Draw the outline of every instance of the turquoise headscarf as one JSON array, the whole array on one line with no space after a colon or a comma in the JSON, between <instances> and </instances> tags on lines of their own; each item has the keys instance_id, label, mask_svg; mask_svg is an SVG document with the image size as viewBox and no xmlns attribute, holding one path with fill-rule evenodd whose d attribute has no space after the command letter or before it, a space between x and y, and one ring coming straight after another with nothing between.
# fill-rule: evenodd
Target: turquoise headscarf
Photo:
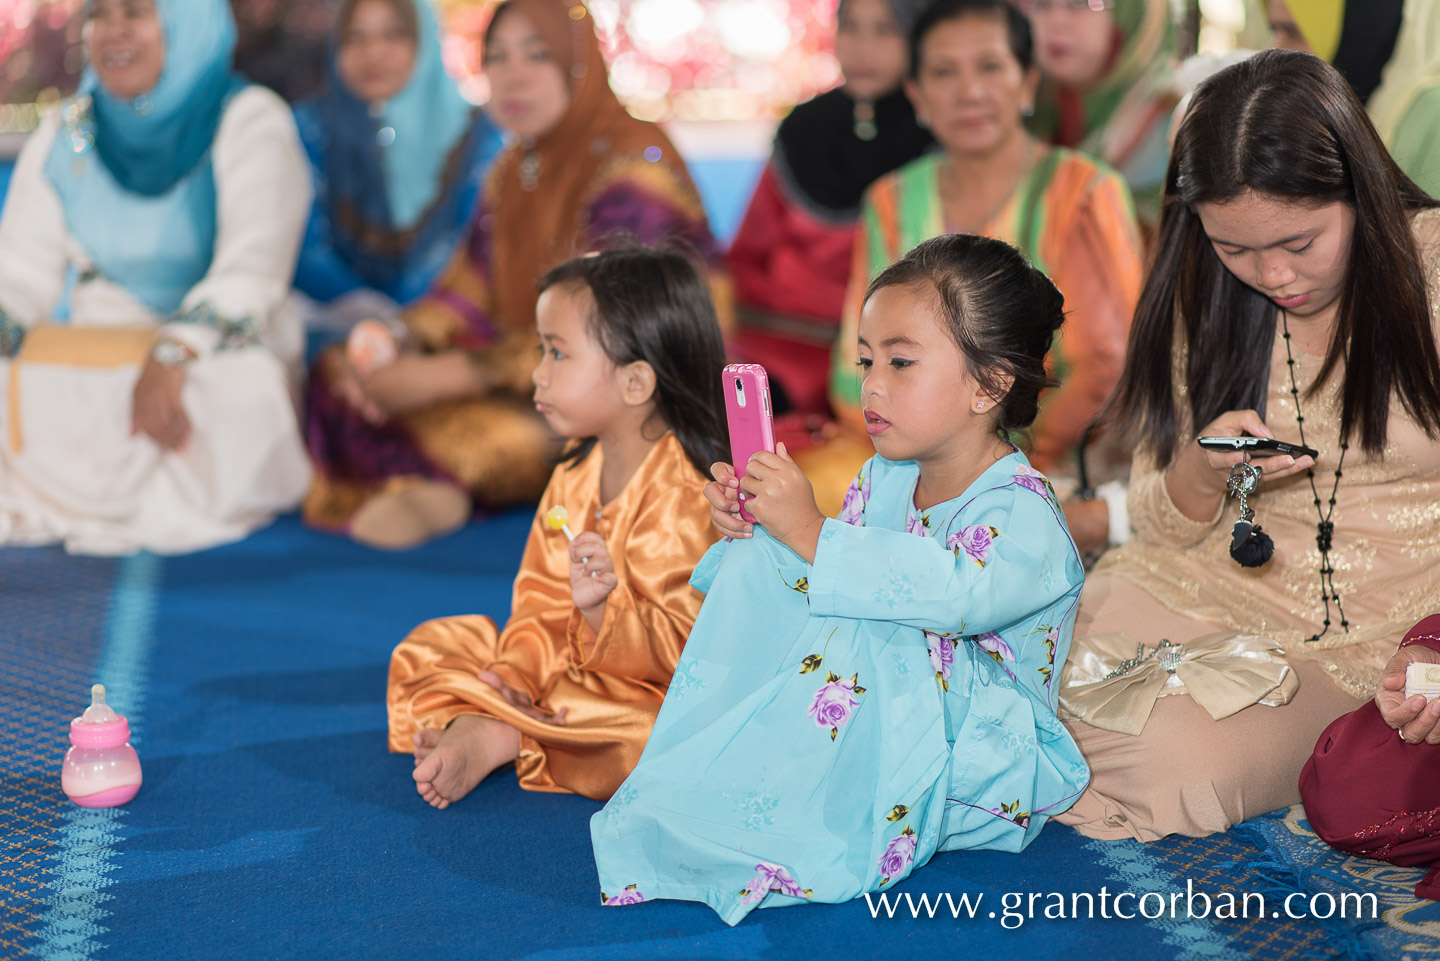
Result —
<instances>
[{"instance_id":1,"label":"turquoise headscarf","mask_svg":"<svg viewBox=\"0 0 1440 961\"><path fill-rule=\"evenodd\" d=\"M132 101L115 98L101 86L92 67L87 69L80 88L93 97L96 147L103 162L123 188L149 197L164 193L198 165L208 151L220 121L223 104L232 85L232 61L236 38L236 26L227 0L155 0L165 37L165 62L159 82L153 90Z\"/></svg>"},{"instance_id":2,"label":"turquoise headscarf","mask_svg":"<svg viewBox=\"0 0 1440 961\"><path fill-rule=\"evenodd\" d=\"M329 223L329 241L345 264L363 283L392 294L407 287L407 279L425 271L417 266L438 257L443 260L468 222L474 204L461 202L466 195L474 196L476 167L500 148L500 137L482 113L464 99L443 66L440 30L430 3L425 0L391 0L414 5L416 26L415 61L404 88L389 100L371 104L360 100L345 86L337 66L343 37L336 34L331 44L327 89L317 100L296 107L297 122L319 168L316 203Z\"/></svg>"},{"instance_id":3,"label":"turquoise headscarf","mask_svg":"<svg viewBox=\"0 0 1440 961\"><path fill-rule=\"evenodd\" d=\"M384 151L384 168L392 225L403 230L414 226L436 198L444 181L444 168L450 156L440 145L454 145L473 127L475 107L463 99L444 66L440 42L442 36L429 1L415 0L418 24L416 61L408 85L386 104L379 118L380 125L394 130L394 140Z\"/></svg>"},{"instance_id":4,"label":"turquoise headscarf","mask_svg":"<svg viewBox=\"0 0 1440 961\"><path fill-rule=\"evenodd\" d=\"M46 161L46 174L61 199L69 229L94 259L95 270L164 316L177 311L186 292L204 276L212 259L216 233L216 192L209 152L229 96L243 84L230 73L237 29L227 0L156 0L156 8L165 36L165 64L155 89L133 100L119 100L101 86L93 69L87 67L76 102L67 107L60 131Z\"/></svg>"},{"instance_id":5,"label":"turquoise headscarf","mask_svg":"<svg viewBox=\"0 0 1440 961\"><path fill-rule=\"evenodd\" d=\"M453 149L475 126L475 107L464 100L443 64L440 30L430 3L425 0L401 0L414 3L417 24L416 59L406 86L393 99L373 105L361 102L345 86L338 71L340 36L332 41L328 88L315 107L327 134L327 186L331 204L351 206L363 224L402 232L415 228L446 186L446 167Z\"/></svg>"}]
</instances>

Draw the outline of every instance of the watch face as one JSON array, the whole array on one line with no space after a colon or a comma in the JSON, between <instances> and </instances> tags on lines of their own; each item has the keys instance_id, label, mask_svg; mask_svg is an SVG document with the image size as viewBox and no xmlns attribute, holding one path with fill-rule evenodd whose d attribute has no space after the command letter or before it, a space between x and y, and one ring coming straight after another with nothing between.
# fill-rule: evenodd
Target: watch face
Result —
<instances>
[{"instance_id":1,"label":"watch face","mask_svg":"<svg viewBox=\"0 0 1440 961\"><path fill-rule=\"evenodd\" d=\"M172 367L184 362L190 355L188 349L178 342L167 340L156 345L152 352L152 356L161 366Z\"/></svg>"}]
</instances>

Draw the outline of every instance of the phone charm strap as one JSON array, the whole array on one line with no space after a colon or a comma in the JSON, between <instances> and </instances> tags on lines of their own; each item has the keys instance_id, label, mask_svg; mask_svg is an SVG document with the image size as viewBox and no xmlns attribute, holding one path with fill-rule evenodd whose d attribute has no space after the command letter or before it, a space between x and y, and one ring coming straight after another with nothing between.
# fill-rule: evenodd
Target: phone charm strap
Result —
<instances>
[{"instance_id":1,"label":"phone charm strap","mask_svg":"<svg viewBox=\"0 0 1440 961\"><path fill-rule=\"evenodd\" d=\"M1261 567L1270 560L1274 552L1274 544L1269 535L1265 534L1260 526L1253 523L1255 516L1254 511L1248 506L1247 497L1257 490L1262 469L1250 463L1241 462L1233 466L1226 484L1227 492L1239 500L1241 509L1240 515L1232 530L1232 541L1229 552L1240 565L1249 568Z\"/></svg>"}]
</instances>

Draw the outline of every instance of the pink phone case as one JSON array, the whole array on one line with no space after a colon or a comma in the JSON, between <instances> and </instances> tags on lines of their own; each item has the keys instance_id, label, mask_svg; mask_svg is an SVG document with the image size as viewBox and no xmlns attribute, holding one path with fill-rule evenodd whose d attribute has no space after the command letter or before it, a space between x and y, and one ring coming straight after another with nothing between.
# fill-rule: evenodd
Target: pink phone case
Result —
<instances>
[{"instance_id":1,"label":"pink phone case","mask_svg":"<svg viewBox=\"0 0 1440 961\"><path fill-rule=\"evenodd\" d=\"M724 388L733 468L738 478L743 478L750 457L760 451L775 452L775 443L767 374L763 366L752 364L726 365L723 371ZM749 495L742 493L740 515L747 523L754 523L755 519L742 505Z\"/></svg>"}]
</instances>

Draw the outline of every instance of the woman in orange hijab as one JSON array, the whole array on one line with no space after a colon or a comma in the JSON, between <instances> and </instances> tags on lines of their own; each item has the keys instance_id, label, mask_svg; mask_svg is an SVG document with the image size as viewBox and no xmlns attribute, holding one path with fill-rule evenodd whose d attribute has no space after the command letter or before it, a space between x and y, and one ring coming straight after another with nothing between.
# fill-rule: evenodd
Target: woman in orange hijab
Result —
<instances>
[{"instance_id":1,"label":"woman in orange hijab","mask_svg":"<svg viewBox=\"0 0 1440 961\"><path fill-rule=\"evenodd\" d=\"M508 0L497 8L486 33L484 55L494 120L516 138L493 166L469 238L430 293L405 311L401 354L391 363L368 373L337 349L321 358L310 388L307 438L318 472L303 509L307 523L347 531L358 541L390 549L413 546L463 525L474 507L493 508L535 501L553 467L554 440L531 402L530 372L534 365L536 281L547 270L617 234L646 245L675 240L709 257L714 247L699 196L677 151L657 126L631 118L611 89L592 18L584 4L562 0Z\"/></svg>"}]
</instances>

